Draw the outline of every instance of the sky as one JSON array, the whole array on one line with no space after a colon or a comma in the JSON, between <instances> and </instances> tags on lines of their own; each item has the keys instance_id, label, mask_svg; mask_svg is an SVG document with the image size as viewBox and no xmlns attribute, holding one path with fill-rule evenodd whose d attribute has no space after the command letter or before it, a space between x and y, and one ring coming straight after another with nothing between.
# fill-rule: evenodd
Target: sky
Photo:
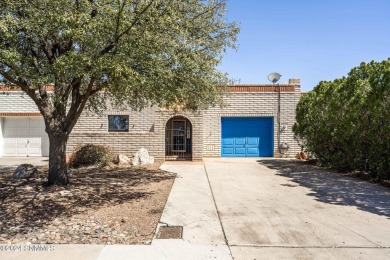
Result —
<instances>
[{"instance_id":1,"label":"sky","mask_svg":"<svg viewBox=\"0 0 390 260\"><path fill-rule=\"evenodd\" d=\"M237 40L238 50L229 49L225 55L219 68L238 84L260 84L269 83L267 77L270 72L279 72L282 76L278 83L285 83L290 78L300 78L302 91L312 90L321 80L333 80L347 75L352 68L358 66L361 62L380 61L390 58L390 0L228 0L226 16L228 20L237 22L241 30Z\"/></svg>"}]
</instances>

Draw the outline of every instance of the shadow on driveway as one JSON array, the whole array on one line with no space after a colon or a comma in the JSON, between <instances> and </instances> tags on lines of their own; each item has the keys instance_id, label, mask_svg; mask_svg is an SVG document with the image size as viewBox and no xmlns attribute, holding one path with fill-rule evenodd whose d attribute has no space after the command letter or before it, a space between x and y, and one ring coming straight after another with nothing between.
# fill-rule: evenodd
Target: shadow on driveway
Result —
<instances>
[{"instance_id":1,"label":"shadow on driveway","mask_svg":"<svg viewBox=\"0 0 390 260\"><path fill-rule=\"evenodd\" d=\"M351 177L341 175L341 174L329 172L314 166L306 164L302 162L291 160L268 159L266 160L258 160L259 163L271 169L277 170L277 175L289 178L294 182L304 187L308 188L312 191L307 195L314 196L316 200L325 203L348 206L354 206L361 210L390 218L390 189ZM292 188L297 187L294 185L285 185Z\"/></svg>"}]
</instances>

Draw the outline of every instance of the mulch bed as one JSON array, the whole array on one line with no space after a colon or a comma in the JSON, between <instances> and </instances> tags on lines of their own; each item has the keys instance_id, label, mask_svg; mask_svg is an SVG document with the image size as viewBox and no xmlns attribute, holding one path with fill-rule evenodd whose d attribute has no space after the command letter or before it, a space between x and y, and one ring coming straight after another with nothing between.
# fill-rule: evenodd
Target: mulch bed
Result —
<instances>
[{"instance_id":1,"label":"mulch bed","mask_svg":"<svg viewBox=\"0 0 390 260\"><path fill-rule=\"evenodd\" d=\"M57 244L61 243L72 244L145 244L150 243L163 210L176 175L156 169L159 167L112 166L108 168L89 167L72 170L71 184L64 187L58 186L44 187L47 175L47 167L39 167L37 176L29 180L14 180L10 178L12 172L0 173L0 243L49 243Z\"/></svg>"}]
</instances>

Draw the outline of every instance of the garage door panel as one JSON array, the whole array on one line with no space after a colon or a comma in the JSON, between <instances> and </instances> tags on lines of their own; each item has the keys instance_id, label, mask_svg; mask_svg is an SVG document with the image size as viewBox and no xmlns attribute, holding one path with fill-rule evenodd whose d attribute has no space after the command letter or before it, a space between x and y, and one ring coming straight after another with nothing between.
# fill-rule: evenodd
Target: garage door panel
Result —
<instances>
[{"instance_id":1,"label":"garage door panel","mask_svg":"<svg viewBox=\"0 0 390 260\"><path fill-rule=\"evenodd\" d=\"M27 155L28 153L28 138L17 138L17 155Z\"/></svg>"},{"instance_id":2,"label":"garage door panel","mask_svg":"<svg viewBox=\"0 0 390 260\"><path fill-rule=\"evenodd\" d=\"M4 138L3 141L5 145L10 145L8 146L16 145L17 143L17 138Z\"/></svg>"},{"instance_id":3,"label":"garage door panel","mask_svg":"<svg viewBox=\"0 0 390 260\"><path fill-rule=\"evenodd\" d=\"M4 151L3 149L4 155L17 155L17 138L5 138L3 139L4 147Z\"/></svg>"},{"instance_id":4,"label":"garage door panel","mask_svg":"<svg viewBox=\"0 0 390 260\"><path fill-rule=\"evenodd\" d=\"M4 123L4 135L3 150L5 156L48 156L49 152L49 143L47 135L44 130L44 124L42 118L5 118Z\"/></svg>"},{"instance_id":5,"label":"garage door panel","mask_svg":"<svg viewBox=\"0 0 390 260\"><path fill-rule=\"evenodd\" d=\"M31 138L30 136L29 141L29 143L32 145L41 145L41 138L39 137Z\"/></svg>"},{"instance_id":6,"label":"garage door panel","mask_svg":"<svg viewBox=\"0 0 390 260\"><path fill-rule=\"evenodd\" d=\"M259 149L257 148L247 148L246 156L251 157L258 157L259 155Z\"/></svg>"},{"instance_id":7,"label":"garage door panel","mask_svg":"<svg viewBox=\"0 0 390 260\"><path fill-rule=\"evenodd\" d=\"M222 150L223 150L222 153L226 156L233 156L234 154L234 148L232 147L223 147Z\"/></svg>"},{"instance_id":8,"label":"garage door panel","mask_svg":"<svg viewBox=\"0 0 390 260\"><path fill-rule=\"evenodd\" d=\"M16 137L18 146L23 145L27 145L28 141L28 138L17 138Z\"/></svg>"},{"instance_id":9,"label":"garage door panel","mask_svg":"<svg viewBox=\"0 0 390 260\"><path fill-rule=\"evenodd\" d=\"M244 147L235 147L235 155L240 156L245 156L246 152L246 148Z\"/></svg>"},{"instance_id":10,"label":"garage door panel","mask_svg":"<svg viewBox=\"0 0 390 260\"><path fill-rule=\"evenodd\" d=\"M246 138L235 138L235 145L245 145L246 141Z\"/></svg>"},{"instance_id":11,"label":"garage door panel","mask_svg":"<svg viewBox=\"0 0 390 260\"><path fill-rule=\"evenodd\" d=\"M40 144L35 146L32 146L31 143L28 149L28 152L29 156L40 156L41 154L41 146Z\"/></svg>"},{"instance_id":12,"label":"garage door panel","mask_svg":"<svg viewBox=\"0 0 390 260\"><path fill-rule=\"evenodd\" d=\"M29 151L28 149L29 156L40 156L41 154L41 138L29 138Z\"/></svg>"},{"instance_id":13,"label":"garage door panel","mask_svg":"<svg viewBox=\"0 0 390 260\"><path fill-rule=\"evenodd\" d=\"M224 156L248 157L265 156L273 156L273 144L274 140L273 125L273 117L226 117L221 119L221 146L221 155ZM232 145L232 138L234 142ZM232 153L232 146L234 154Z\"/></svg>"},{"instance_id":14,"label":"garage door panel","mask_svg":"<svg viewBox=\"0 0 390 260\"><path fill-rule=\"evenodd\" d=\"M256 138L250 137L248 138L247 139L247 144L250 145L259 145L259 138Z\"/></svg>"},{"instance_id":15,"label":"garage door panel","mask_svg":"<svg viewBox=\"0 0 390 260\"><path fill-rule=\"evenodd\" d=\"M41 148L29 148L28 152L29 154L29 156L41 156Z\"/></svg>"},{"instance_id":16,"label":"garage door panel","mask_svg":"<svg viewBox=\"0 0 390 260\"><path fill-rule=\"evenodd\" d=\"M17 156L17 150L16 146L14 147L13 147L7 146L9 147L5 147L4 150L4 155L7 156Z\"/></svg>"},{"instance_id":17,"label":"garage door panel","mask_svg":"<svg viewBox=\"0 0 390 260\"><path fill-rule=\"evenodd\" d=\"M222 144L225 145L234 145L234 138L226 138L222 140Z\"/></svg>"},{"instance_id":18,"label":"garage door panel","mask_svg":"<svg viewBox=\"0 0 390 260\"><path fill-rule=\"evenodd\" d=\"M17 155L24 156L28 154L28 148L24 146L18 146L17 149Z\"/></svg>"}]
</instances>

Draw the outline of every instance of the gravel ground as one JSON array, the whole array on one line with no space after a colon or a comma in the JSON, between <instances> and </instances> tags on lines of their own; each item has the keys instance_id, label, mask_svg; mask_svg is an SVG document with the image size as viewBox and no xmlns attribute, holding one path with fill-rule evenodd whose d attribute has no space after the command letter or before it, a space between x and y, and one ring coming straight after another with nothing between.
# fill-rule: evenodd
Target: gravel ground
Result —
<instances>
[{"instance_id":1,"label":"gravel ground","mask_svg":"<svg viewBox=\"0 0 390 260\"><path fill-rule=\"evenodd\" d=\"M37 176L29 180L11 180L11 172L0 175L0 243L48 243L58 244L62 243L71 244L149 244L153 236L158 222L160 218L176 175L158 170L159 163L149 167L117 166L106 168L91 167L72 170L71 184L64 187L55 186L47 187L43 186L47 173L47 167L38 167L39 172Z\"/></svg>"}]
</instances>

